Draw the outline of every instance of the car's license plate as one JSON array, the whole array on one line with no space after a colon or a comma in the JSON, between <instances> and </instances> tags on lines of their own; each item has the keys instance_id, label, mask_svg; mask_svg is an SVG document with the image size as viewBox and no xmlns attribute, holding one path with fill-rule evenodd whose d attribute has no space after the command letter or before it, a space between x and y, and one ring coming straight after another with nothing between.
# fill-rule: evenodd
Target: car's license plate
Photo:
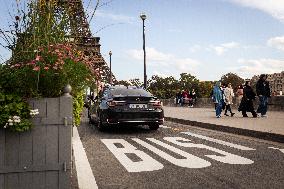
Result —
<instances>
[{"instance_id":1,"label":"car's license plate","mask_svg":"<svg viewBox=\"0 0 284 189\"><path fill-rule=\"evenodd\" d=\"M129 104L129 108L135 108L140 109L147 108L147 104Z\"/></svg>"}]
</instances>

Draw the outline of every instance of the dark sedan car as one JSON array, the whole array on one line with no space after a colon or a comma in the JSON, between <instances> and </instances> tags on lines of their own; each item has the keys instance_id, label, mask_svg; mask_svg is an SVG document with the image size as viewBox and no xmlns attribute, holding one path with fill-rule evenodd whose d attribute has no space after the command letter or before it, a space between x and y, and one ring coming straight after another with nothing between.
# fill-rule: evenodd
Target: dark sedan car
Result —
<instances>
[{"instance_id":1,"label":"dark sedan car","mask_svg":"<svg viewBox=\"0 0 284 189\"><path fill-rule=\"evenodd\" d=\"M150 93L143 89L133 87L117 86L111 86L103 91L102 97L95 103L93 110L94 113L90 116L91 123L96 123L99 129L103 129L111 125L123 124L142 125L149 125L150 130L157 130L164 120L164 112L162 106L161 101L159 100Z\"/></svg>"}]
</instances>

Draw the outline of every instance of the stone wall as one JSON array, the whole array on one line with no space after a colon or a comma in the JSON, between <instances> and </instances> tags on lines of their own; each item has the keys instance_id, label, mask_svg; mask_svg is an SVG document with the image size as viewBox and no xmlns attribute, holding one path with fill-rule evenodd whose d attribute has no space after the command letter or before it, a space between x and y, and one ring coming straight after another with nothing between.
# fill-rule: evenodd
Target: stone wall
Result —
<instances>
[{"instance_id":1,"label":"stone wall","mask_svg":"<svg viewBox=\"0 0 284 189\"><path fill-rule=\"evenodd\" d=\"M276 96L269 98L269 110L274 111L284 111L284 96ZM198 98L194 107L203 108L214 108L214 105L211 98ZM164 99L160 100L162 101L164 106L177 106L175 103L175 99ZM235 100L234 98L232 107L236 109L238 105L236 105L236 98ZM255 109L257 108L258 104L258 100L257 98L254 102L254 105Z\"/></svg>"}]
</instances>

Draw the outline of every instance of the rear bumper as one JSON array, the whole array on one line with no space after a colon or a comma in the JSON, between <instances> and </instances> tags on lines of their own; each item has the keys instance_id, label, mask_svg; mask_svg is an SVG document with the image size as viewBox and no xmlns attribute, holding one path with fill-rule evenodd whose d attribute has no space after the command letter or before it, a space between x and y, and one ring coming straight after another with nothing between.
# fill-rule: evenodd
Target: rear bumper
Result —
<instances>
[{"instance_id":1,"label":"rear bumper","mask_svg":"<svg viewBox=\"0 0 284 189\"><path fill-rule=\"evenodd\" d=\"M122 123L135 124L158 124L162 125L164 121L164 113L162 109L159 109L151 111L132 112L130 111L120 111L108 109L109 110L106 110L103 117L104 117L103 122L109 124L118 124Z\"/></svg>"}]
</instances>

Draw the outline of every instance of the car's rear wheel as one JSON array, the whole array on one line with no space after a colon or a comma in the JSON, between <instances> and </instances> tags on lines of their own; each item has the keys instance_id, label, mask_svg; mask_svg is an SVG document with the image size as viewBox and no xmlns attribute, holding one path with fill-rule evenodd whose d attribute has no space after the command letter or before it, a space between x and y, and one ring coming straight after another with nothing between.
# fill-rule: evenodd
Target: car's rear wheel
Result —
<instances>
[{"instance_id":1,"label":"car's rear wheel","mask_svg":"<svg viewBox=\"0 0 284 189\"><path fill-rule=\"evenodd\" d=\"M101 114L98 118L97 122L97 126L100 131L105 131L106 129L106 125L102 123L102 121Z\"/></svg>"},{"instance_id":2,"label":"car's rear wheel","mask_svg":"<svg viewBox=\"0 0 284 189\"><path fill-rule=\"evenodd\" d=\"M155 123L157 124L150 124L149 127L150 130L157 130L159 128L159 124Z\"/></svg>"}]
</instances>

